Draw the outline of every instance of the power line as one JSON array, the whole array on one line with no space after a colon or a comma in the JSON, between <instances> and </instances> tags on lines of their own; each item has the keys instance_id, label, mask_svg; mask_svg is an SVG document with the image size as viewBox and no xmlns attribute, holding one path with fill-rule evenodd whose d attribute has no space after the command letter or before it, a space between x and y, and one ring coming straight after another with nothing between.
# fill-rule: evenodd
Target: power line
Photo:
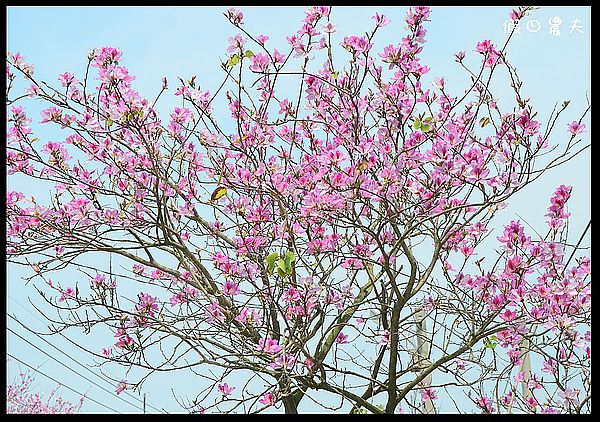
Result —
<instances>
[{"instance_id":1,"label":"power line","mask_svg":"<svg viewBox=\"0 0 600 422\"><path fill-rule=\"evenodd\" d=\"M114 392L109 390L86 377L86 376L81 374L69 366L58 360L46 352L17 333L10 328L8 326L7 330L21 339L56 362L60 364L83 378L94 385L113 396ZM120 396L117 396L118 398L135 407L140 410L144 410L143 409L132 403ZM8 315L13 319L13 316Z\"/></svg>"},{"instance_id":2,"label":"power line","mask_svg":"<svg viewBox=\"0 0 600 422\"><path fill-rule=\"evenodd\" d=\"M591 226L591 219L590 219L579 239L564 267L565 270L566 269L576 252L579 248L579 246L583 240L588 230ZM564 274L564 270L563 269L563 272Z\"/></svg>"},{"instance_id":3,"label":"power line","mask_svg":"<svg viewBox=\"0 0 600 422\"><path fill-rule=\"evenodd\" d=\"M90 369L73 358L41 336L37 333L30 331L31 332L43 341L68 358L74 362L79 366L83 368L103 381L108 382L108 381ZM62 365L65 366L62 362L58 361L53 357L47 354L46 352L22 337L7 327L8 330L12 332L20 338L30 344L37 349ZM89 379L83 375L78 372L76 373L95 385L112 395L113 393L102 386ZM135 407L142 411L142 408L135 404L130 402L121 396L117 396L118 398ZM23 324L12 316L7 314L9 317L23 326ZM75 372L72 368L69 367L67 368ZM135 396L132 397L136 398Z\"/></svg>"},{"instance_id":4,"label":"power line","mask_svg":"<svg viewBox=\"0 0 600 422\"><path fill-rule=\"evenodd\" d=\"M43 341L65 356L78 365L97 377L103 381L108 382L108 381L98 374L72 357L67 354L62 350L57 347L44 338L39 334L29 329L23 324L11 315L7 313L7 315L17 322L22 326L27 329L34 334ZM165 412L164 409L162 410L159 409L131 394L127 391L125 391L125 394L146 406L158 412ZM41 322L45 322L35 314L9 294L9 298L22 307L22 308ZM117 397L132 405L140 409L139 405L134 405L126 400L121 396ZM70 341L65 335L59 332L58 334L63 337Z\"/></svg>"},{"instance_id":5,"label":"power line","mask_svg":"<svg viewBox=\"0 0 600 422\"><path fill-rule=\"evenodd\" d=\"M65 384L58 381L52 377L26 363L7 352L7 355L11 358L19 362L29 368L58 384L65 387L71 391L81 396L85 397L91 401L116 413L122 413L96 400L91 397L87 397L83 394Z\"/></svg>"}]
</instances>

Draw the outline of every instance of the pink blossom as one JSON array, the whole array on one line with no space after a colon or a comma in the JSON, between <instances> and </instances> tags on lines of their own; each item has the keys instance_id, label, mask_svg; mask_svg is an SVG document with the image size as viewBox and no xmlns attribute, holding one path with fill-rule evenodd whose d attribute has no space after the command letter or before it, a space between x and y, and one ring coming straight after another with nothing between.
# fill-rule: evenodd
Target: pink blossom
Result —
<instances>
[{"instance_id":1,"label":"pink blossom","mask_svg":"<svg viewBox=\"0 0 600 422\"><path fill-rule=\"evenodd\" d=\"M158 297L153 297L146 293L138 293L138 302L135 306L136 311L142 314L146 314L150 316L154 316L154 314L158 309Z\"/></svg>"},{"instance_id":2,"label":"pink blossom","mask_svg":"<svg viewBox=\"0 0 600 422\"><path fill-rule=\"evenodd\" d=\"M514 21L518 21L519 20L524 16L524 12L523 10L519 8L520 9L513 9L509 14L510 19Z\"/></svg>"},{"instance_id":3,"label":"pink blossom","mask_svg":"<svg viewBox=\"0 0 600 422\"><path fill-rule=\"evenodd\" d=\"M378 27L384 27L388 25L391 22L389 18L388 18L384 15L377 13L371 18L375 20L377 28Z\"/></svg>"},{"instance_id":4,"label":"pink blossom","mask_svg":"<svg viewBox=\"0 0 600 422\"><path fill-rule=\"evenodd\" d=\"M555 229L561 227L566 219L570 216L570 213L566 212L564 208L571 195L572 187L570 186L560 185L555 191L551 199L551 205L548 209L548 213L544 216L549 217L548 224L550 227Z\"/></svg>"},{"instance_id":5,"label":"pink blossom","mask_svg":"<svg viewBox=\"0 0 600 422\"><path fill-rule=\"evenodd\" d=\"M493 47L490 40L484 40L482 41L477 43L476 47L476 51L482 53L487 53Z\"/></svg>"},{"instance_id":6,"label":"pink blossom","mask_svg":"<svg viewBox=\"0 0 600 422\"><path fill-rule=\"evenodd\" d=\"M279 64L280 64L284 63L286 56L282 54L276 49L275 48L272 54L273 56L274 63Z\"/></svg>"},{"instance_id":7,"label":"pink blossom","mask_svg":"<svg viewBox=\"0 0 600 422\"><path fill-rule=\"evenodd\" d=\"M260 53L256 53L255 55L250 58L252 63L249 68L253 72L263 73L268 72L269 65L270 61L268 56L264 54Z\"/></svg>"},{"instance_id":8,"label":"pink blossom","mask_svg":"<svg viewBox=\"0 0 600 422\"><path fill-rule=\"evenodd\" d=\"M133 347L134 343L134 339L129 336L130 335L127 335L120 337L118 341L115 344L116 347L120 349L130 349Z\"/></svg>"},{"instance_id":9,"label":"pink blossom","mask_svg":"<svg viewBox=\"0 0 600 422\"><path fill-rule=\"evenodd\" d=\"M126 380L122 380L117 384L117 388L115 390L118 396L119 395L124 391L127 389L128 385Z\"/></svg>"},{"instance_id":10,"label":"pink blossom","mask_svg":"<svg viewBox=\"0 0 600 422\"><path fill-rule=\"evenodd\" d=\"M430 16L431 10L428 6L417 6L415 7L410 7L407 12L407 16L405 19L409 26L418 26L423 22L427 21L429 16Z\"/></svg>"},{"instance_id":11,"label":"pink blossom","mask_svg":"<svg viewBox=\"0 0 600 422\"><path fill-rule=\"evenodd\" d=\"M390 334L389 330L384 330L383 335L382 333L381 338L378 342L378 344L383 345L389 345L391 340L391 332Z\"/></svg>"},{"instance_id":12,"label":"pink blossom","mask_svg":"<svg viewBox=\"0 0 600 422\"><path fill-rule=\"evenodd\" d=\"M32 391L35 380L29 373L21 372L16 382L7 382L6 389L6 414L71 414L79 411L85 399L84 395L81 397L78 406L64 399L57 393L57 389L53 389L49 396L45 400L43 394Z\"/></svg>"},{"instance_id":13,"label":"pink blossom","mask_svg":"<svg viewBox=\"0 0 600 422\"><path fill-rule=\"evenodd\" d=\"M366 53L372 46L365 37L350 36L348 37L344 37L343 42L340 44L349 51L356 54Z\"/></svg>"},{"instance_id":14,"label":"pink blossom","mask_svg":"<svg viewBox=\"0 0 600 422\"><path fill-rule=\"evenodd\" d=\"M533 410L537 409L536 408L539 404L535 398L536 397L530 396L525 399L525 403L527 407Z\"/></svg>"},{"instance_id":15,"label":"pink blossom","mask_svg":"<svg viewBox=\"0 0 600 422\"><path fill-rule=\"evenodd\" d=\"M266 392L259 401L262 404L269 406L275 404L276 400L276 398L275 394L271 392Z\"/></svg>"},{"instance_id":16,"label":"pink blossom","mask_svg":"<svg viewBox=\"0 0 600 422\"><path fill-rule=\"evenodd\" d=\"M279 345L277 340L268 337L264 338L258 339L258 344L256 347L257 350L267 353L271 354L275 354L282 350L282 346Z\"/></svg>"},{"instance_id":17,"label":"pink blossom","mask_svg":"<svg viewBox=\"0 0 600 422\"><path fill-rule=\"evenodd\" d=\"M421 399L423 402L430 401L434 401L438 399L436 391L431 388L422 388L418 391L421 395Z\"/></svg>"},{"instance_id":18,"label":"pink blossom","mask_svg":"<svg viewBox=\"0 0 600 422\"><path fill-rule=\"evenodd\" d=\"M250 309L245 306L236 318L235 316L235 320L241 323L246 324L253 325L261 323L261 318L259 312L255 309Z\"/></svg>"},{"instance_id":19,"label":"pink blossom","mask_svg":"<svg viewBox=\"0 0 600 422\"><path fill-rule=\"evenodd\" d=\"M57 299L61 302L71 298L74 298L76 295L76 290L70 287L66 287L61 293L61 295L59 299Z\"/></svg>"},{"instance_id":20,"label":"pink blossom","mask_svg":"<svg viewBox=\"0 0 600 422\"><path fill-rule=\"evenodd\" d=\"M313 372L316 368L316 362L314 362L311 358L307 357L304 361L304 365L308 370L309 372Z\"/></svg>"},{"instance_id":21,"label":"pink blossom","mask_svg":"<svg viewBox=\"0 0 600 422\"><path fill-rule=\"evenodd\" d=\"M351 269L359 269L363 268L363 265L362 260L355 258L346 258L342 264L341 266L342 268Z\"/></svg>"},{"instance_id":22,"label":"pink blossom","mask_svg":"<svg viewBox=\"0 0 600 422\"><path fill-rule=\"evenodd\" d=\"M335 340L335 343L340 345L343 344L347 344L349 343L348 336L342 332L339 332L339 333Z\"/></svg>"},{"instance_id":23,"label":"pink blossom","mask_svg":"<svg viewBox=\"0 0 600 422\"><path fill-rule=\"evenodd\" d=\"M456 360L455 358L455 362L458 370L462 371L466 369L468 363L458 357Z\"/></svg>"},{"instance_id":24,"label":"pink blossom","mask_svg":"<svg viewBox=\"0 0 600 422\"><path fill-rule=\"evenodd\" d=\"M580 390L567 387L563 391L559 391L558 395L563 399L563 405L566 409L572 406L579 406L579 399L578 397Z\"/></svg>"},{"instance_id":25,"label":"pink blossom","mask_svg":"<svg viewBox=\"0 0 600 422\"><path fill-rule=\"evenodd\" d=\"M518 383L523 382L525 379L525 372L521 371L520 370L514 378L514 381Z\"/></svg>"},{"instance_id":26,"label":"pink blossom","mask_svg":"<svg viewBox=\"0 0 600 422\"><path fill-rule=\"evenodd\" d=\"M500 318L507 322L513 321L518 315L518 313L509 309L506 309L504 312L499 314Z\"/></svg>"},{"instance_id":27,"label":"pink blossom","mask_svg":"<svg viewBox=\"0 0 600 422\"><path fill-rule=\"evenodd\" d=\"M223 292L224 294L229 296L233 296L237 295L241 293L241 291L238 284L232 281L227 280L223 285Z\"/></svg>"},{"instance_id":28,"label":"pink blossom","mask_svg":"<svg viewBox=\"0 0 600 422\"><path fill-rule=\"evenodd\" d=\"M216 320L223 321L225 317L223 309L216 301L210 304L206 307L206 311L205 314L207 318L208 322L213 322Z\"/></svg>"},{"instance_id":29,"label":"pink blossom","mask_svg":"<svg viewBox=\"0 0 600 422\"><path fill-rule=\"evenodd\" d=\"M74 75L68 72L66 72L58 76L59 83L60 81L63 87L66 87L75 82L77 82L77 80L74 76Z\"/></svg>"},{"instance_id":30,"label":"pink blossom","mask_svg":"<svg viewBox=\"0 0 600 422\"><path fill-rule=\"evenodd\" d=\"M229 8L227 11L226 15L230 22L235 25L239 25L243 24L243 19L244 15L243 14L239 9L235 8Z\"/></svg>"},{"instance_id":31,"label":"pink blossom","mask_svg":"<svg viewBox=\"0 0 600 422\"><path fill-rule=\"evenodd\" d=\"M487 397L486 396L482 396L482 397L476 399L476 404L482 411L482 413L490 413L494 412L493 402Z\"/></svg>"},{"instance_id":32,"label":"pink blossom","mask_svg":"<svg viewBox=\"0 0 600 422\"><path fill-rule=\"evenodd\" d=\"M218 391L223 395L221 396L226 397L232 394L232 392L237 388L229 386L227 383L221 383L223 384L218 384Z\"/></svg>"},{"instance_id":33,"label":"pink blossom","mask_svg":"<svg viewBox=\"0 0 600 422\"><path fill-rule=\"evenodd\" d=\"M323 25L323 32L327 34L332 34L336 33L337 30L337 26L331 22L327 22L327 23Z\"/></svg>"},{"instance_id":34,"label":"pink blossom","mask_svg":"<svg viewBox=\"0 0 600 422\"><path fill-rule=\"evenodd\" d=\"M552 358L548 358L548 359L544 361L541 371L547 373L552 374L556 372L558 368L558 366L557 362L553 359Z\"/></svg>"},{"instance_id":35,"label":"pink blossom","mask_svg":"<svg viewBox=\"0 0 600 422\"><path fill-rule=\"evenodd\" d=\"M229 53L243 53L244 46L247 40L247 39L242 37L242 35L238 33L233 37L228 38L229 44L231 44L227 47L226 51Z\"/></svg>"},{"instance_id":36,"label":"pink blossom","mask_svg":"<svg viewBox=\"0 0 600 422\"><path fill-rule=\"evenodd\" d=\"M566 126L568 126L568 130L571 134L571 135L575 136L582 133L585 133L586 125L582 123L576 122L578 121L573 121Z\"/></svg>"},{"instance_id":37,"label":"pink blossom","mask_svg":"<svg viewBox=\"0 0 600 422\"><path fill-rule=\"evenodd\" d=\"M507 357L508 356L512 365L518 365L522 364L523 360L521 358L521 353L519 349L517 348L512 348L514 349L510 349L507 353Z\"/></svg>"},{"instance_id":38,"label":"pink blossom","mask_svg":"<svg viewBox=\"0 0 600 422\"><path fill-rule=\"evenodd\" d=\"M65 250L65 247L62 245L58 245L54 247L55 253L57 257L59 257L63 255Z\"/></svg>"},{"instance_id":39,"label":"pink blossom","mask_svg":"<svg viewBox=\"0 0 600 422\"><path fill-rule=\"evenodd\" d=\"M292 354L284 353L277 356L274 361L268 365L275 370L284 368L289 371L293 369L297 362L296 358Z\"/></svg>"}]
</instances>

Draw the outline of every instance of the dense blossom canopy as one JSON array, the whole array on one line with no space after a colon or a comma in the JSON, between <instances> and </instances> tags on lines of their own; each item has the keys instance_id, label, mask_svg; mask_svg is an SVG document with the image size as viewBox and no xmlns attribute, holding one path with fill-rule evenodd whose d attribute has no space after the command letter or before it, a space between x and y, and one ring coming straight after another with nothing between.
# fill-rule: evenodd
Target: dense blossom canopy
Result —
<instances>
[{"instance_id":1,"label":"dense blossom canopy","mask_svg":"<svg viewBox=\"0 0 600 422\"><path fill-rule=\"evenodd\" d=\"M493 231L493 218L511 196L537 180L550 167L583 151L576 139L585 132L584 116L559 130L557 146L548 144L553 125L544 131L505 56L505 48L483 39L471 53L456 53L456 60L473 78L464 92L450 92L443 77L427 88L421 80L430 70L420 59L431 11L426 7L409 7L405 20L407 31L401 41L374 52L374 35L391 20L376 13L371 33L341 37L340 49L332 42L336 29L327 6L308 8L299 30L288 38L289 52L269 48L268 36L247 33L242 12L232 8L224 14L240 32L229 38L224 83L214 93L201 89L194 76L173 89L181 103L161 118L157 101L170 87L165 77L158 98L149 100L136 91L122 52L109 46L90 50L86 74L78 77L68 72L58 75L59 88L35 80L33 67L19 53L7 55L9 89L19 73L30 85L20 100L34 98L48 103L38 122L63 129L51 141L36 139L26 108L8 97L7 174L50 182L53 196L47 200L18 191L7 191L7 254L10 261L26 263L47 283L42 295L68 318L53 321L68 327L108 326L114 336L96 357L147 370L216 367L211 386L189 404L192 411L257 411L281 405L290 413L313 391L325 392L351 404L353 412L421 411L435 405L444 389L450 396L459 390L481 412L579 412L590 397L590 260L567 243L569 186L559 185L550 201L544 235L528 229L519 219ZM502 112L490 86L493 74L508 71L515 101ZM123 265L102 271L89 260L93 254L111 254ZM220 93L226 98L232 125L217 120L214 100ZM296 76L297 96L283 99L278 88ZM84 278L62 278L55 272L77 264ZM144 381L121 380L115 389L118 394ZM491 242L497 256L476 253L484 241ZM467 54L480 56L479 68L472 70L465 63ZM521 7L510 14L518 20L530 10ZM555 123L566 105L551 115ZM231 375L239 370L247 380ZM299 62L301 70L287 70Z\"/></svg>"}]
</instances>

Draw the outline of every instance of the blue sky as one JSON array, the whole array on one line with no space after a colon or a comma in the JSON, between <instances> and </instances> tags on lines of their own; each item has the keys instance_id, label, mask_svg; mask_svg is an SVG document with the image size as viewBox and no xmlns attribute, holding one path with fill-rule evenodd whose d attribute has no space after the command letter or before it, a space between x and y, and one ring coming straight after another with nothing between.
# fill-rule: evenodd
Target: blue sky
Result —
<instances>
[{"instance_id":1,"label":"blue sky","mask_svg":"<svg viewBox=\"0 0 600 422\"><path fill-rule=\"evenodd\" d=\"M201 88L214 91L223 77L218 61L226 56L227 38L237 33L223 16L225 7L9 7L8 12L8 52L20 52L34 65L36 78L56 84L58 74L68 71L80 76L85 68L87 52L94 47L115 46L124 52L124 64L136 78L134 86L142 95L151 98L159 91L161 78L167 75L171 87L175 87L178 75L185 78L196 75ZM572 102L564 118L560 120L551 144L567 140L565 124L580 117L586 106L586 96L590 90L591 73L590 51L591 15L588 7L549 7L537 10L523 22L520 34L516 35L508 51L508 58L517 69L523 84L523 91L539 114L539 120L545 123L554 104L568 99ZM431 68L428 78L445 75L449 91L460 92L468 79L454 61L453 53L465 50L472 60L479 60L473 51L477 42L486 39L501 43L506 39L503 24L508 17L509 8L434 7L421 60ZM572 240L576 241L590 217L590 191L591 165L590 154L586 152L562 168L549 172L534 188L519 193L501 218L507 221L519 215L535 227L542 228L549 197L557 185L562 183L574 186L570 207L573 217L571 226ZM377 11L388 16L393 22L381 30L375 42L379 52L385 44L399 42L404 33L405 7L333 7L332 21L338 25L338 41L345 35L361 34L372 27L371 17ZM122 412L131 412L137 409L65 369L14 336L8 335L7 351L64 383ZM285 39L299 27L304 7L243 7L246 29L253 34L264 34L270 37L268 45L284 51L288 47ZM30 327L45 326L29 312L33 310L27 299L40 303L31 285L25 286L20 278L25 272L11 266L8 270L8 311ZM144 387L149 404L173 411L181 411L169 390L172 386L178 396L194 390L195 377L157 376ZM48 339L82 363L90 362L89 358L63 338L53 337ZM548 20L556 15L562 19L561 36L550 35ZM48 391L56 384L37 375L39 390ZM19 178L10 178L7 185L12 190L24 190ZM530 32L524 24L534 19L540 23L540 32ZM84 411L101 412L108 411L89 401L83 407ZM165 98L160 108L166 110L177 102L172 96ZM8 369L9 380L18 372L18 364L10 363ZM501 101L510 101L510 89L498 92ZM112 367L107 370L119 380L123 375L121 369ZM581 24L583 33L569 30L575 19ZM52 354L52 349L36 337L33 342ZM22 334L24 330L9 319L8 327ZM76 401L78 396L63 389L63 397ZM44 188L33 186L31 192L44 195ZM115 387L93 378L112 392ZM35 112L38 105L27 106L30 113ZM590 136L590 118L585 119ZM61 361L67 359L54 353ZM535 29L534 22L528 28Z\"/></svg>"}]
</instances>

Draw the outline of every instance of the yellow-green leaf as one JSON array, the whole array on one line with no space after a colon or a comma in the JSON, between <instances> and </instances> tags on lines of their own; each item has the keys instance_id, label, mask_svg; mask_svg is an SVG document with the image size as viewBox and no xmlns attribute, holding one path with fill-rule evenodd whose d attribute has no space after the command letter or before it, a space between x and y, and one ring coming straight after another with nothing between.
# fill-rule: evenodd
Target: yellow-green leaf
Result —
<instances>
[{"instance_id":1,"label":"yellow-green leaf","mask_svg":"<svg viewBox=\"0 0 600 422\"><path fill-rule=\"evenodd\" d=\"M226 188L221 186L222 187L217 187L213 192L211 196L211 201L218 201L219 199L227 194L227 190Z\"/></svg>"},{"instance_id":2,"label":"yellow-green leaf","mask_svg":"<svg viewBox=\"0 0 600 422\"><path fill-rule=\"evenodd\" d=\"M267 273L272 274L275 267L276 260L279 258L279 254L275 252L273 252L266 258L267 268Z\"/></svg>"}]
</instances>

